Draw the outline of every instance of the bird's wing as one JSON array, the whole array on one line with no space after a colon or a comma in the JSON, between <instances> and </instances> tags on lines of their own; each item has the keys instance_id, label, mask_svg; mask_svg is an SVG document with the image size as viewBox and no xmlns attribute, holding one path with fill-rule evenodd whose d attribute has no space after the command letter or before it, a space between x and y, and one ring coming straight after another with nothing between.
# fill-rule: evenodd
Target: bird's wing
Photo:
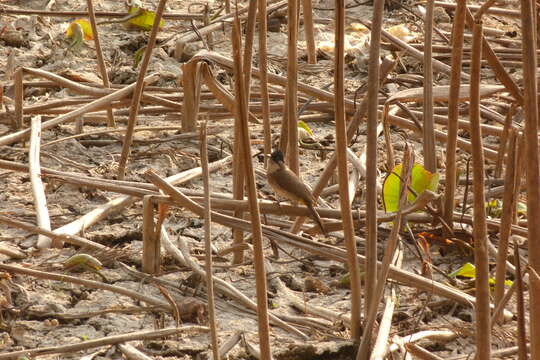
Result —
<instances>
[{"instance_id":1,"label":"bird's wing","mask_svg":"<svg viewBox=\"0 0 540 360\"><path fill-rule=\"evenodd\" d=\"M313 197L309 189L295 173L288 169L281 169L279 176L275 176L274 180L279 187L286 192L290 194L289 198L293 198L298 201L301 201L307 204L313 202Z\"/></svg>"}]
</instances>

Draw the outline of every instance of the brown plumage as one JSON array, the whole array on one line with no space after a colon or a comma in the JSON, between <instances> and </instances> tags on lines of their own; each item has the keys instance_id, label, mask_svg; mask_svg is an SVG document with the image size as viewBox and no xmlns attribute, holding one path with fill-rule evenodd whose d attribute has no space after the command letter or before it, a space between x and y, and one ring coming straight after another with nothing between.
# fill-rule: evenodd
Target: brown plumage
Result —
<instances>
[{"instance_id":1,"label":"brown plumage","mask_svg":"<svg viewBox=\"0 0 540 360\"><path fill-rule=\"evenodd\" d=\"M313 219L315 220L324 234L327 234L321 219L314 207L315 199L307 186L295 173L288 168L284 162L283 153L279 150L275 150L270 156L267 168L267 178L269 184L277 194L294 202L299 202L305 204L309 209Z\"/></svg>"}]
</instances>

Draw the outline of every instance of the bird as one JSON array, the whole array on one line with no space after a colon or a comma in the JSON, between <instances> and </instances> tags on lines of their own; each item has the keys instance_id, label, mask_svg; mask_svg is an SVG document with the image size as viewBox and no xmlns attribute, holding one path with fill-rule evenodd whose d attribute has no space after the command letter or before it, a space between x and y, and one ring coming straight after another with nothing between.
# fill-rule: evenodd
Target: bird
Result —
<instances>
[{"instance_id":1,"label":"bird","mask_svg":"<svg viewBox=\"0 0 540 360\"><path fill-rule=\"evenodd\" d=\"M274 150L271 155L267 155L269 159L267 167L267 179L269 184L276 194L286 198L294 202L300 202L307 206L310 212L312 217L317 223L324 234L327 234L320 217L314 206L316 200L307 186L293 171L288 168L284 161L283 151L279 150Z\"/></svg>"}]
</instances>

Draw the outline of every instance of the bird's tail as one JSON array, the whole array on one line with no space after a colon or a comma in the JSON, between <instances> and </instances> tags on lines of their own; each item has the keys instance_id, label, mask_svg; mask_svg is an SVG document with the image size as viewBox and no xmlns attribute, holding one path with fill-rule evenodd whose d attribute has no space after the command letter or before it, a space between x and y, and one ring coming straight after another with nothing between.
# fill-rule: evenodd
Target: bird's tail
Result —
<instances>
[{"instance_id":1,"label":"bird's tail","mask_svg":"<svg viewBox=\"0 0 540 360\"><path fill-rule=\"evenodd\" d=\"M315 209L312 204L307 204L307 206L309 209L311 213L312 217L317 223L321 230L324 235L327 235L327 231L325 229L323 225L322 219L320 217L318 213Z\"/></svg>"}]
</instances>

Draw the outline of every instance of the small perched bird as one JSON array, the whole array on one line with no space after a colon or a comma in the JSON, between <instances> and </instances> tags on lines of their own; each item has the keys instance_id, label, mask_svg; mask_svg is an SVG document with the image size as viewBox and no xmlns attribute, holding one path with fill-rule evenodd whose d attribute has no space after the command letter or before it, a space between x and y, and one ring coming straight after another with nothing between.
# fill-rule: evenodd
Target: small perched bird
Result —
<instances>
[{"instance_id":1,"label":"small perched bird","mask_svg":"<svg viewBox=\"0 0 540 360\"><path fill-rule=\"evenodd\" d=\"M292 171L285 165L282 150L276 150L269 156L270 158L267 168L267 178L269 184L277 194L286 198L294 202L300 202L307 206L311 213L312 217L317 223L324 234L326 234L322 221L318 213L314 207L315 199L306 184Z\"/></svg>"}]
</instances>

